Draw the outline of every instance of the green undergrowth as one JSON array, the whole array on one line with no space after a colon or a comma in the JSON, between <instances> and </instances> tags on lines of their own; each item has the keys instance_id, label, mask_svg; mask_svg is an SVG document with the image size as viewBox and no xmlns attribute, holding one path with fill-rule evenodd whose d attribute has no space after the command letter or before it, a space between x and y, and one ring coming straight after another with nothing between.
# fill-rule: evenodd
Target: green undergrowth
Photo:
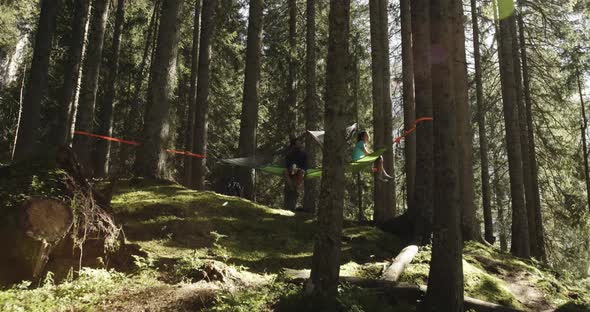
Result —
<instances>
[{"instance_id":1,"label":"green undergrowth","mask_svg":"<svg viewBox=\"0 0 590 312\"><path fill-rule=\"evenodd\" d=\"M407 303L397 302L395 298L383 294L380 290L372 289L366 289L349 285L341 285L338 290L338 295L335 301L329 302L323 301L318 298L309 297L302 293L301 286L286 282L280 276L272 282L263 286L245 289L237 292L223 292L218 295L215 303L210 311L226 311L231 312L254 311L273 311L284 312L317 311L390 312L411 312L416 311L416 307Z\"/></svg>"},{"instance_id":2,"label":"green undergrowth","mask_svg":"<svg viewBox=\"0 0 590 312\"><path fill-rule=\"evenodd\" d=\"M133 276L113 271L83 268L75 280L70 279L57 285L53 282L51 273L47 276L39 287L31 288L30 282L23 282L10 288L0 291L0 311L22 312L27 311L51 312L58 311L94 311L97 305L103 302L121 290L129 291L135 289L139 289L161 284L156 278L156 274L152 271L145 270Z\"/></svg>"}]
</instances>

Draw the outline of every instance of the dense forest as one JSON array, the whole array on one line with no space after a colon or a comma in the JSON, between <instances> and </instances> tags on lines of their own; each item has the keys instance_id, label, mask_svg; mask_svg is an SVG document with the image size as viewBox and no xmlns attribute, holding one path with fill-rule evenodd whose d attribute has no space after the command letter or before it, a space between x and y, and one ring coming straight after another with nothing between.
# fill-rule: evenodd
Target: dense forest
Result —
<instances>
[{"instance_id":1,"label":"dense forest","mask_svg":"<svg viewBox=\"0 0 590 312\"><path fill-rule=\"evenodd\" d=\"M584 0L248 0L0 0L0 170L4 216L26 198L33 209L38 195L20 197L15 172L29 172L39 159L69 158L67 170L82 191L101 205L100 210L73 209L74 229L85 236L75 224L96 222L108 230L129 216L110 209L121 205L116 184L134 185L135 181L166 181L205 195L208 191L240 197L258 204L306 215L313 224L308 242L314 246L305 267L311 270L303 284L304 293L324 300L316 309L327 310L344 291L339 285L350 224L362 225L395 236L405 248L396 259L404 263L393 279L395 283L407 264L426 250L431 253L423 311L484 311L487 303L469 301L464 252L471 252L473 244L549 270L560 280L571 281L590 292L590 154L587 104L590 100L590 1ZM290 140L304 145L308 168L300 188L282 174ZM376 154L374 170L350 158L363 132L368 133L368 157ZM39 268L28 279L41 278ZM393 177L384 180L378 169ZM278 174L269 175L273 168L281 168ZM188 226L183 232L201 231ZM397 288L392 296L405 294Z\"/></svg>"}]
</instances>

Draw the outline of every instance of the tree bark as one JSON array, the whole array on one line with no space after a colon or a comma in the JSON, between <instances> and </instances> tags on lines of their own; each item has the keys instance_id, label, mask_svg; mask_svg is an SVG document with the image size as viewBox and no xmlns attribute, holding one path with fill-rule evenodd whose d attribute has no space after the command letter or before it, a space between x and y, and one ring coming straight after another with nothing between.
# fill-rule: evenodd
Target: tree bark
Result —
<instances>
[{"instance_id":1,"label":"tree bark","mask_svg":"<svg viewBox=\"0 0 590 312\"><path fill-rule=\"evenodd\" d=\"M199 58L197 92L195 114L194 150L196 154L206 155L207 149L208 114L209 100L211 49L211 43L213 35L215 23L214 17L218 1L216 0L203 0L201 28L201 34L199 52ZM200 190L204 189L205 184L206 166L206 158L193 158L193 172L192 187Z\"/></svg>"},{"instance_id":2,"label":"tree bark","mask_svg":"<svg viewBox=\"0 0 590 312\"><path fill-rule=\"evenodd\" d=\"M400 0L401 35L402 55L403 102L404 118L404 129L409 129L413 127L416 118L414 92L414 69L412 49L412 23L410 7L410 0ZM415 135L409 135L404 140L405 165L406 185L406 193L408 210L414 210L414 205L415 172L416 170L416 139Z\"/></svg>"},{"instance_id":3,"label":"tree bark","mask_svg":"<svg viewBox=\"0 0 590 312\"><path fill-rule=\"evenodd\" d=\"M507 243L506 222L504 212L504 201L505 195L504 190L501 184L502 183L501 178L499 173L500 169L497 159L494 159L493 165L494 169L494 174L492 182L495 196L495 204L497 211L497 219L499 235L500 243L500 248L501 252L507 252Z\"/></svg>"},{"instance_id":4,"label":"tree bark","mask_svg":"<svg viewBox=\"0 0 590 312\"><path fill-rule=\"evenodd\" d=\"M87 55L84 64L81 89L75 127L78 131L93 132L95 120L95 111L103 51L105 31L109 12L109 0L93 0L93 11L90 24ZM92 137L78 135L74 137L73 146L79 161L83 166L85 175L92 175L92 147L94 140Z\"/></svg>"},{"instance_id":5,"label":"tree bark","mask_svg":"<svg viewBox=\"0 0 590 312\"><path fill-rule=\"evenodd\" d=\"M370 12L371 55L373 107L374 147L377 149L384 147L389 149L383 154L384 168L389 174L394 176L393 158L392 115L392 105L390 93L389 52L388 21L388 9L386 0L369 0ZM395 207L395 201L394 180L388 183L382 181L375 176L374 181L375 185L374 190L374 215L373 219L378 223L383 223L393 218L396 214Z\"/></svg>"},{"instance_id":6,"label":"tree bark","mask_svg":"<svg viewBox=\"0 0 590 312\"><path fill-rule=\"evenodd\" d=\"M263 14L264 4L262 0L250 0L248 34L246 52L246 65L244 83L244 89L240 127L239 152L238 157L252 157L256 156L257 138L258 114L258 91L260 79L263 20ZM250 168L239 168L239 181L244 189L244 197L251 200L255 200L255 171Z\"/></svg>"},{"instance_id":7,"label":"tree bark","mask_svg":"<svg viewBox=\"0 0 590 312\"><path fill-rule=\"evenodd\" d=\"M91 1L85 0L74 0L74 15L71 27L71 36L69 44L61 96L59 120L55 127L55 133L52 139L56 145L70 145L72 136L71 131L73 125L76 93L79 87L80 70L83 62L83 54L87 32L87 27Z\"/></svg>"},{"instance_id":8,"label":"tree bark","mask_svg":"<svg viewBox=\"0 0 590 312\"><path fill-rule=\"evenodd\" d=\"M489 163L488 158L488 144L485 126L486 122L484 102L482 74L479 34L478 10L476 0L471 0L473 31L474 58L475 68L476 100L479 135L482 194L482 200L484 220L484 237L487 242L491 244L495 242L491 205L490 188Z\"/></svg>"},{"instance_id":9,"label":"tree bark","mask_svg":"<svg viewBox=\"0 0 590 312\"><path fill-rule=\"evenodd\" d=\"M462 233L461 229L462 181L459 161L462 155L459 148L460 140L457 134L459 128L455 102L462 94L453 94L457 89L452 83L462 83L453 79L458 71L463 71L467 64L454 62L455 53L444 53L453 50L454 40L458 37L453 34L454 27L453 22L462 17L456 9L456 0L435 0L430 2L431 30L432 51L440 51L438 55L434 53L432 63L432 98L434 114L433 118L435 138L434 145L435 154L434 185L434 219L432 253L426 298L426 311L444 311L463 312L463 306Z\"/></svg>"},{"instance_id":10,"label":"tree bark","mask_svg":"<svg viewBox=\"0 0 590 312\"><path fill-rule=\"evenodd\" d=\"M34 45L31 69L25 95L23 100L22 113L18 128L19 128L14 151L14 159L23 159L29 157L36 152L37 142L39 135L41 105L47 90L49 62L51 51L51 44L54 36L57 12L59 10L60 0L43 0L41 3L41 8Z\"/></svg>"},{"instance_id":11,"label":"tree bark","mask_svg":"<svg viewBox=\"0 0 590 312\"><path fill-rule=\"evenodd\" d=\"M297 117L296 111L297 101L297 92L295 84L297 67L295 55L296 55L296 28L297 0L288 0L289 23L288 48L289 53L288 58L288 73L286 89L287 95L285 105L285 109L282 113L284 114L285 125L287 128L287 133L290 138L296 137ZM285 181L284 186L283 207L288 210L293 210L296 208L297 200L299 196L299 192L297 188L291 187Z\"/></svg>"},{"instance_id":12,"label":"tree bark","mask_svg":"<svg viewBox=\"0 0 590 312\"><path fill-rule=\"evenodd\" d=\"M461 217L462 234L465 241L482 241L481 231L476 212L475 201L474 179L473 166L473 152L471 122L471 114L469 105L468 84L465 45L465 37L463 3L459 0L451 0L453 21L452 19L452 29L453 33L452 42L453 58L454 62L452 65L453 69L454 95L457 120L457 134L459 153L459 163L460 191L462 212Z\"/></svg>"},{"instance_id":13,"label":"tree bark","mask_svg":"<svg viewBox=\"0 0 590 312\"><path fill-rule=\"evenodd\" d=\"M161 9L160 27L158 33L158 43L153 64L152 78L148 90L148 110L142 136L142 144L138 147L136 157L136 172L143 176L163 178L169 178L168 157L165 148L170 139L170 127L169 114L171 101L173 97L176 83L176 62L179 36L180 32L180 13L183 0L164 0Z\"/></svg>"},{"instance_id":14,"label":"tree bark","mask_svg":"<svg viewBox=\"0 0 590 312\"><path fill-rule=\"evenodd\" d=\"M150 47L154 50L152 37L157 37L157 25L158 13L160 9L161 0L156 0L152 13L151 19L147 30L142 59L135 80L133 98L136 102L134 105L126 109L126 111L123 126L128 137L135 139L138 135L139 130L142 124L141 120L142 103L144 99L140 97L144 76L145 69L150 53ZM126 163L129 157L131 147L127 146L122 146L120 152L120 162L122 167L126 169ZM153 63L153 58L149 60Z\"/></svg>"},{"instance_id":15,"label":"tree bark","mask_svg":"<svg viewBox=\"0 0 590 312\"><path fill-rule=\"evenodd\" d=\"M350 0L330 0L328 49L326 81L325 128L325 149L331 151L323 157L323 168L321 184L320 204L318 214L318 231L315 239L311 273L311 283L309 288L314 294L330 298L336 298L338 291L339 274L341 253L341 235L343 223L343 207L345 175L342 169L346 162L346 118L349 110L346 106L349 101L345 92L341 92L346 88L347 69L349 56L348 45L350 10Z\"/></svg>"},{"instance_id":16,"label":"tree bark","mask_svg":"<svg viewBox=\"0 0 590 312\"><path fill-rule=\"evenodd\" d=\"M500 33L498 38L500 50L499 55L503 102L503 108L505 124L506 136L511 192L512 204L512 230L511 251L513 255L524 258L530 258L530 249L527 216L527 212L525 204L524 185L520 136L520 130L518 116L516 78L514 70L513 47L511 28L515 21L514 16L510 16L500 20L499 27ZM507 16L502 11L499 16Z\"/></svg>"},{"instance_id":17,"label":"tree bark","mask_svg":"<svg viewBox=\"0 0 590 312\"><path fill-rule=\"evenodd\" d=\"M410 214L414 223L414 238L420 244L429 244L432 231L433 198L434 176L433 172L434 168L433 155L434 134L432 122L422 122L417 126L416 137L416 146L421 146L416 152L416 180L414 204L416 208L414 212ZM432 117L432 95L430 26L429 1L425 0L412 0L411 5L411 11L414 67L416 118L427 117Z\"/></svg>"},{"instance_id":18,"label":"tree bark","mask_svg":"<svg viewBox=\"0 0 590 312\"><path fill-rule=\"evenodd\" d=\"M535 232L531 239L536 240L536 250L532 252L532 256L545 261L546 257L543 221L541 207L538 171L538 165L536 157L536 148L534 134L534 129L532 111L532 99L530 89L530 80L528 64L528 59L524 31L524 24L522 14L523 10L522 5L522 1L519 0L520 12L518 16L520 51L521 55L524 92L524 98L526 106L526 114L527 134L529 146L529 154L524 156L529 159L530 168L532 193L535 212L534 211Z\"/></svg>"},{"instance_id":19,"label":"tree bark","mask_svg":"<svg viewBox=\"0 0 590 312\"><path fill-rule=\"evenodd\" d=\"M532 175L529 155L530 155L527 119L524 102L523 92L522 71L519 49L518 34L516 23L511 24L511 30L513 49L514 68L516 83L518 114L520 133L522 160L525 196L525 204L527 209L529 240L531 255L538 254L536 239L536 213L534 197L534 192L532 182Z\"/></svg>"},{"instance_id":20,"label":"tree bark","mask_svg":"<svg viewBox=\"0 0 590 312\"><path fill-rule=\"evenodd\" d=\"M577 85L580 99L581 109L581 118L582 122L581 131L581 135L583 146L584 167L585 173L585 177L587 196L588 206L590 212L590 175L589 162L588 158L589 156L587 140L587 135L586 135L588 127L588 122L585 109L585 104L583 96L581 80L580 79L580 74L581 73L577 72Z\"/></svg>"},{"instance_id":21,"label":"tree bark","mask_svg":"<svg viewBox=\"0 0 590 312\"><path fill-rule=\"evenodd\" d=\"M99 109L98 126L98 133L102 135L112 136L113 130L113 113L116 102L116 84L119 74L119 62L121 39L125 17L125 0L118 0L111 50L111 54L107 62L106 87L103 103ZM95 159L95 176L100 177L108 176L109 172L111 149L111 142L104 140L97 141L94 155Z\"/></svg>"},{"instance_id":22,"label":"tree bark","mask_svg":"<svg viewBox=\"0 0 590 312\"><path fill-rule=\"evenodd\" d=\"M194 145L195 117L197 89L197 82L199 58L200 21L201 19L201 0L195 0L195 4L193 26L193 37L191 53L191 66L190 87L187 106L188 107L187 122L187 129L185 141L185 150L193 152L194 150ZM192 185L192 168L193 158L187 155L184 159L184 184L188 186Z\"/></svg>"},{"instance_id":23,"label":"tree bark","mask_svg":"<svg viewBox=\"0 0 590 312\"><path fill-rule=\"evenodd\" d=\"M313 130L321 128L321 116L317 91L317 81L316 68L317 64L316 49L316 18L315 20L316 9L314 0L306 0L306 59L305 63L306 83L305 114L305 127L309 130ZM320 183L315 179L307 179L304 183L304 196L303 207L305 211L312 213L316 212ZM305 146L308 157L308 162L310 167L319 167L320 163L320 149L312 137L306 136Z\"/></svg>"}]
</instances>

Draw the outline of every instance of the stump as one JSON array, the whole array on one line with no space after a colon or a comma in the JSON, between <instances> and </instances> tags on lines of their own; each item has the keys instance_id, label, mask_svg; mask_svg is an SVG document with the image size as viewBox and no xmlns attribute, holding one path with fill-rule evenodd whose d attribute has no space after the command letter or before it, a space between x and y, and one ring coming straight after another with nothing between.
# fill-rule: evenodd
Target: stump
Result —
<instances>
[{"instance_id":1,"label":"stump","mask_svg":"<svg viewBox=\"0 0 590 312\"><path fill-rule=\"evenodd\" d=\"M25 280L36 282L49 271L55 272L54 279L58 281L66 277L70 271L78 271L81 266L100 268L108 266L110 259L117 263L126 264L130 262L132 249L126 248L121 229L116 225L111 213L109 205L110 199L95 192L92 186L81 173L80 166L70 149L60 149L57 154L50 155L45 158L31 159L0 167L0 238L0 250L3 254L0 258L0 285L10 285ZM117 254L119 249L124 251L122 255Z\"/></svg>"},{"instance_id":2,"label":"stump","mask_svg":"<svg viewBox=\"0 0 590 312\"><path fill-rule=\"evenodd\" d=\"M4 216L4 220L11 220L12 222L4 223L0 248L6 256L0 257L0 268L5 268L0 270L0 281L7 283L13 283L24 279L37 280L42 274L49 259L49 255L55 247L69 232L73 223L73 212L64 202L52 199L36 198L25 201L18 210L7 211L10 215Z\"/></svg>"}]
</instances>

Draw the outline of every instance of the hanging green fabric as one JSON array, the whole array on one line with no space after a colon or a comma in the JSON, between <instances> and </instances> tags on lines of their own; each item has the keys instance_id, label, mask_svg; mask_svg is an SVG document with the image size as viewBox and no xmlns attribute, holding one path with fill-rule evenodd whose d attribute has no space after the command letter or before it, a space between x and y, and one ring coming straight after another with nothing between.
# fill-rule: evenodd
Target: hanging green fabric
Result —
<instances>
[{"instance_id":1,"label":"hanging green fabric","mask_svg":"<svg viewBox=\"0 0 590 312\"><path fill-rule=\"evenodd\" d=\"M363 169L373 164L384 153L386 149L384 148L376 151L356 161L348 163L345 168L345 170L355 172ZM283 176L285 168L284 167L268 166L260 167L258 169L265 173L274 175L279 176ZM322 169L320 168L312 168L307 170L306 174L305 179L313 179L321 177Z\"/></svg>"}]
</instances>

